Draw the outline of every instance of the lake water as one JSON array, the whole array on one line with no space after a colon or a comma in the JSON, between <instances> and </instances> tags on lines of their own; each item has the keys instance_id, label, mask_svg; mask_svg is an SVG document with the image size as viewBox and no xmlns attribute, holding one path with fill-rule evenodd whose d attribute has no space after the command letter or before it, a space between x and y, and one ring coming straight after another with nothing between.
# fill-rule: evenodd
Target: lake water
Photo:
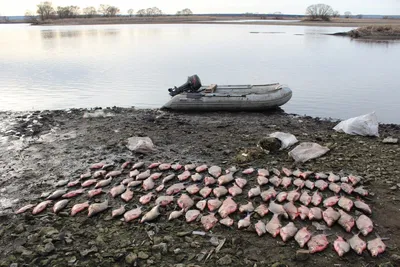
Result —
<instances>
[{"instance_id":1,"label":"lake water","mask_svg":"<svg viewBox=\"0 0 400 267\"><path fill-rule=\"evenodd\" d=\"M204 84L251 84L277 82L289 85L293 91L293 98L281 108L287 112L321 117L346 118L376 111L379 121L389 123L400 123L398 113L400 93L400 42L365 42L323 34L349 30L352 28L314 27L293 26L176 24L164 25L151 25L44 26L40 27L25 25L0 25L0 110L18 110L61 109L77 107L118 106L124 107L153 108L161 107L170 97L166 89L183 84L189 75L198 74Z\"/></svg>"}]
</instances>

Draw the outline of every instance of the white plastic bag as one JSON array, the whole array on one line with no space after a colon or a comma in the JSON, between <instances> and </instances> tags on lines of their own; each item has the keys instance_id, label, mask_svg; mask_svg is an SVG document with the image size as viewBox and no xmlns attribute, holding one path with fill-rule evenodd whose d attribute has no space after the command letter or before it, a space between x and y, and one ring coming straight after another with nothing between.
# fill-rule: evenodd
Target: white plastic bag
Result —
<instances>
[{"instance_id":1,"label":"white plastic bag","mask_svg":"<svg viewBox=\"0 0 400 267\"><path fill-rule=\"evenodd\" d=\"M128 146L127 144L128 149L129 149L135 152L146 154L154 151L155 150L154 145L152 141L149 137L130 137L132 138L128 138Z\"/></svg>"},{"instance_id":2,"label":"white plastic bag","mask_svg":"<svg viewBox=\"0 0 400 267\"><path fill-rule=\"evenodd\" d=\"M268 135L271 137L277 138L281 142L281 146L280 150L282 150L291 146L298 142L297 138L293 135L289 133L279 132L275 132Z\"/></svg>"},{"instance_id":3,"label":"white plastic bag","mask_svg":"<svg viewBox=\"0 0 400 267\"><path fill-rule=\"evenodd\" d=\"M326 147L324 147L316 143L308 142L304 142L302 143L301 143L288 153L295 161L296 162L301 162L303 163L309 160L317 158L327 153L330 149Z\"/></svg>"},{"instance_id":4,"label":"white plastic bag","mask_svg":"<svg viewBox=\"0 0 400 267\"><path fill-rule=\"evenodd\" d=\"M351 118L341 122L338 124L333 128L335 131L342 132L352 135L373 136L379 137L378 127L378 123L377 118L375 112L371 112L373 113L366 114L358 117Z\"/></svg>"}]
</instances>

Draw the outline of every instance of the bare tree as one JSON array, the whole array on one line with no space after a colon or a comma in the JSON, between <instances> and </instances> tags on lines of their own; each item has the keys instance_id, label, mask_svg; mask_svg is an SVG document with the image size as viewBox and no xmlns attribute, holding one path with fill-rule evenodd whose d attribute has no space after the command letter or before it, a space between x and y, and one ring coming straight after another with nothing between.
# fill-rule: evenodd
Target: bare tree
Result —
<instances>
[{"instance_id":1,"label":"bare tree","mask_svg":"<svg viewBox=\"0 0 400 267\"><path fill-rule=\"evenodd\" d=\"M334 12L331 6L324 4L316 4L308 7L306 11L306 15L312 20L323 19L321 20L329 21L331 17L332 17Z\"/></svg>"},{"instance_id":2,"label":"bare tree","mask_svg":"<svg viewBox=\"0 0 400 267\"><path fill-rule=\"evenodd\" d=\"M185 16L193 15L193 12L188 8L186 8L181 11L182 13L182 15L187 15Z\"/></svg>"},{"instance_id":3,"label":"bare tree","mask_svg":"<svg viewBox=\"0 0 400 267\"><path fill-rule=\"evenodd\" d=\"M39 15L41 19L41 20L45 20L51 18L55 13L54 9L51 2L45 1L47 2L42 2L38 5L37 6L37 12Z\"/></svg>"},{"instance_id":4,"label":"bare tree","mask_svg":"<svg viewBox=\"0 0 400 267\"><path fill-rule=\"evenodd\" d=\"M344 14L345 18L350 18L352 15L353 14L349 11L346 11Z\"/></svg>"},{"instance_id":5,"label":"bare tree","mask_svg":"<svg viewBox=\"0 0 400 267\"><path fill-rule=\"evenodd\" d=\"M83 13L86 17L90 18L96 15L97 15L97 11L95 7L91 6L92 7L87 7L83 9Z\"/></svg>"},{"instance_id":6,"label":"bare tree","mask_svg":"<svg viewBox=\"0 0 400 267\"><path fill-rule=\"evenodd\" d=\"M134 10L133 9L129 9L128 12L129 16L132 17L134 13Z\"/></svg>"},{"instance_id":7,"label":"bare tree","mask_svg":"<svg viewBox=\"0 0 400 267\"><path fill-rule=\"evenodd\" d=\"M335 18L341 17L340 16L340 12L338 11L334 11L333 15L331 16Z\"/></svg>"},{"instance_id":8,"label":"bare tree","mask_svg":"<svg viewBox=\"0 0 400 267\"><path fill-rule=\"evenodd\" d=\"M37 18L33 12L28 10L28 11L25 12L24 16L24 20L27 22L31 23L35 23L37 22Z\"/></svg>"},{"instance_id":9,"label":"bare tree","mask_svg":"<svg viewBox=\"0 0 400 267\"><path fill-rule=\"evenodd\" d=\"M282 15L282 13L278 11L273 13L275 19L280 19Z\"/></svg>"},{"instance_id":10,"label":"bare tree","mask_svg":"<svg viewBox=\"0 0 400 267\"><path fill-rule=\"evenodd\" d=\"M63 7L59 6L57 9L56 13L58 14L59 18L73 18L79 15L80 9L78 6L67 6Z\"/></svg>"},{"instance_id":11,"label":"bare tree","mask_svg":"<svg viewBox=\"0 0 400 267\"><path fill-rule=\"evenodd\" d=\"M153 7L152 9L151 7L152 13L153 16L158 16L162 15L162 11L158 8L157 7Z\"/></svg>"},{"instance_id":12,"label":"bare tree","mask_svg":"<svg viewBox=\"0 0 400 267\"><path fill-rule=\"evenodd\" d=\"M99 8L98 12L104 16L107 16L108 12L108 8L111 6L105 4L101 4Z\"/></svg>"},{"instance_id":13,"label":"bare tree","mask_svg":"<svg viewBox=\"0 0 400 267\"><path fill-rule=\"evenodd\" d=\"M107 14L107 16L114 17L120 13L120 9L114 6L109 6Z\"/></svg>"},{"instance_id":14,"label":"bare tree","mask_svg":"<svg viewBox=\"0 0 400 267\"><path fill-rule=\"evenodd\" d=\"M140 16L145 16L147 12L146 11L145 9L141 9L137 11L137 15Z\"/></svg>"},{"instance_id":15,"label":"bare tree","mask_svg":"<svg viewBox=\"0 0 400 267\"><path fill-rule=\"evenodd\" d=\"M177 11L176 15L178 16L182 15L182 11Z\"/></svg>"}]
</instances>

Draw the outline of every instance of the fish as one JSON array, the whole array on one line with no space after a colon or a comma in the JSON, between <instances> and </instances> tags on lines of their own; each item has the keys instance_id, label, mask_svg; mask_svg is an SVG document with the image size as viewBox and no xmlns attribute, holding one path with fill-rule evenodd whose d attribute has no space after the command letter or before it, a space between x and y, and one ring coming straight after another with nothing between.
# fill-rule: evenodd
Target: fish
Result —
<instances>
[{"instance_id":1,"label":"fish","mask_svg":"<svg viewBox=\"0 0 400 267\"><path fill-rule=\"evenodd\" d=\"M108 204L108 200L104 200L106 201L99 203L91 204L88 209L88 217L91 217L109 208Z\"/></svg>"},{"instance_id":2,"label":"fish","mask_svg":"<svg viewBox=\"0 0 400 267\"><path fill-rule=\"evenodd\" d=\"M359 234L358 234L353 235L349 240L348 238L348 242L351 248L359 255L361 255L364 250L365 250L367 246L366 242L362 240L359 236Z\"/></svg>"},{"instance_id":3,"label":"fish","mask_svg":"<svg viewBox=\"0 0 400 267\"><path fill-rule=\"evenodd\" d=\"M218 166L210 166L212 167L208 168L208 173L215 178L218 178L222 173L222 169Z\"/></svg>"},{"instance_id":4,"label":"fish","mask_svg":"<svg viewBox=\"0 0 400 267\"><path fill-rule=\"evenodd\" d=\"M268 210L276 215L282 215L286 218L290 218L289 217L286 211L282 205L278 204L277 204L273 201L272 200L269 204Z\"/></svg>"},{"instance_id":5,"label":"fish","mask_svg":"<svg viewBox=\"0 0 400 267\"><path fill-rule=\"evenodd\" d=\"M185 215L186 222L189 223L196 220L199 216L200 215L200 211L198 210L192 209L194 210L188 210Z\"/></svg>"},{"instance_id":6,"label":"fish","mask_svg":"<svg viewBox=\"0 0 400 267\"><path fill-rule=\"evenodd\" d=\"M195 184L188 186L186 189L187 192L192 195L197 194L200 190L200 186L199 188L198 184Z\"/></svg>"},{"instance_id":7,"label":"fish","mask_svg":"<svg viewBox=\"0 0 400 267\"><path fill-rule=\"evenodd\" d=\"M356 225L357 227L364 236L366 236L371 232L373 231L373 223L370 218L362 214L361 217L360 215L356 221Z\"/></svg>"},{"instance_id":8,"label":"fish","mask_svg":"<svg viewBox=\"0 0 400 267\"><path fill-rule=\"evenodd\" d=\"M292 178L288 177L283 177L282 180L281 184L283 188L287 189L292 183Z\"/></svg>"},{"instance_id":9,"label":"fish","mask_svg":"<svg viewBox=\"0 0 400 267\"><path fill-rule=\"evenodd\" d=\"M274 188L275 187L269 187L269 189L262 192L261 192L260 196L262 200L266 202L272 198L275 198L277 194L277 193Z\"/></svg>"},{"instance_id":10,"label":"fish","mask_svg":"<svg viewBox=\"0 0 400 267\"><path fill-rule=\"evenodd\" d=\"M171 165L171 169L172 169L176 171L180 170L180 168L181 170L183 166L178 163L174 164Z\"/></svg>"},{"instance_id":11,"label":"fish","mask_svg":"<svg viewBox=\"0 0 400 267\"><path fill-rule=\"evenodd\" d=\"M357 187L352 191L362 196L368 196L369 193L368 192L363 186L358 186L360 187Z\"/></svg>"},{"instance_id":12,"label":"fish","mask_svg":"<svg viewBox=\"0 0 400 267\"><path fill-rule=\"evenodd\" d=\"M242 178L236 178L235 181L236 185L243 189L243 187L247 184L247 180Z\"/></svg>"},{"instance_id":13,"label":"fish","mask_svg":"<svg viewBox=\"0 0 400 267\"><path fill-rule=\"evenodd\" d=\"M135 180L132 178L127 178L122 181L121 182L122 185L127 185L131 182Z\"/></svg>"},{"instance_id":14,"label":"fish","mask_svg":"<svg viewBox=\"0 0 400 267\"><path fill-rule=\"evenodd\" d=\"M184 172L177 176L178 180L180 181L184 181L188 179L191 175L190 171L184 171Z\"/></svg>"},{"instance_id":15,"label":"fish","mask_svg":"<svg viewBox=\"0 0 400 267\"><path fill-rule=\"evenodd\" d=\"M296 169L296 170L292 172L292 175L298 178L299 178L302 172L298 169Z\"/></svg>"},{"instance_id":16,"label":"fish","mask_svg":"<svg viewBox=\"0 0 400 267\"><path fill-rule=\"evenodd\" d=\"M243 174L251 174L256 170L253 168L247 168L249 169L245 169L242 173Z\"/></svg>"},{"instance_id":17,"label":"fish","mask_svg":"<svg viewBox=\"0 0 400 267\"><path fill-rule=\"evenodd\" d=\"M169 216L168 219L170 221L174 219L176 219L180 217L184 214L184 210L182 209L178 211L172 211Z\"/></svg>"},{"instance_id":18,"label":"fish","mask_svg":"<svg viewBox=\"0 0 400 267\"><path fill-rule=\"evenodd\" d=\"M71 198L81 194L85 192L86 189L84 188L80 188L82 189L79 189L72 191L65 193L67 194L62 195L63 198Z\"/></svg>"},{"instance_id":19,"label":"fish","mask_svg":"<svg viewBox=\"0 0 400 267\"><path fill-rule=\"evenodd\" d=\"M160 206L164 206L163 207L168 205L172 203L173 203L174 199L174 197L172 196L159 196L156 200L156 202L155 200L156 205Z\"/></svg>"},{"instance_id":20,"label":"fish","mask_svg":"<svg viewBox=\"0 0 400 267\"><path fill-rule=\"evenodd\" d=\"M322 214L322 210L318 207L313 207L309 209L311 210L310 211L308 216L309 218L309 220L321 220L323 218Z\"/></svg>"},{"instance_id":21,"label":"fish","mask_svg":"<svg viewBox=\"0 0 400 267\"><path fill-rule=\"evenodd\" d=\"M208 170L208 166L206 164L202 164L204 165L201 165L195 168L195 171L198 173L204 172L204 171Z\"/></svg>"},{"instance_id":22,"label":"fish","mask_svg":"<svg viewBox=\"0 0 400 267\"><path fill-rule=\"evenodd\" d=\"M196 204L196 208L200 210L200 211L204 211L204 210L207 205L207 200L200 200L202 201L198 201Z\"/></svg>"},{"instance_id":23,"label":"fish","mask_svg":"<svg viewBox=\"0 0 400 267\"><path fill-rule=\"evenodd\" d=\"M133 170L129 172L129 176L130 178L134 178L138 175L140 174L139 170L135 169L136 170Z\"/></svg>"},{"instance_id":24,"label":"fish","mask_svg":"<svg viewBox=\"0 0 400 267\"><path fill-rule=\"evenodd\" d=\"M262 193L261 192L260 186L258 186L251 188L248 192L248 197L251 198L258 196Z\"/></svg>"},{"instance_id":25,"label":"fish","mask_svg":"<svg viewBox=\"0 0 400 267\"><path fill-rule=\"evenodd\" d=\"M96 183L95 188L99 188L107 186L110 184L111 184L112 178L111 176L110 178L103 180L101 180Z\"/></svg>"},{"instance_id":26,"label":"fish","mask_svg":"<svg viewBox=\"0 0 400 267\"><path fill-rule=\"evenodd\" d=\"M311 202L314 206L318 206L322 201L322 195L317 191L315 191L312 197Z\"/></svg>"},{"instance_id":27,"label":"fish","mask_svg":"<svg viewBox=\"0 0 400 267\"><path fill-rule=\"evenodd\" d=\"M234 179L233 175L231 174L233 173L230 173L223 175L218 178L218 184L220 185L224 185L229 183L233 181Z\"/></svg>"},{"instance_id":28,"label":"fish","mask_svg":"<svg viewBox=\"0 0 400 267\"><path fill-rule=\"evenodd\" d=\"M310 181L311 180L306 180L304 184L306 188L311 189L309 190L313 190L315 186L314 182Z\"/></svg>"},{"instance_id":29,"label":"fish","mask_svg":"<svg viewBox=\"0 0 400 267\"><path fill-rule=\"evenodd\" d=\"M132 163L132 161L128 161L130 160L126 161L121 165L122 170L123 169L128 169Z\"/></svg>"},{"instance_id":30,"label":"fish","mask_svg":"<svg viewBox=\"0 0 400 267\"><path fill-rule=\"evenodd\" d=\"M381 238L378 235L377 238L374 239L367 242L367 248L370 252L372 257L375 257L384 252L386 248L386 246L383 242Z\"/></svg>"},{"instance_id":31,"label":"fish","mask_svg":"<svg viewBox=\"0 0 400 267\"><path fill-rule=\"evenodd\" d=\"M173 185L172 185L166 189L166 194L169 195L175 194L180 192L181 191L185 189L185 185L182 183L178 183Z\"/></svg>"},{"instance_id":32,"label":"fish","mask_svg":"<svg viewBox=\"0 0 400 267\"><path fill-rule=\"evenodd\" d=\"M129 222L134 220L140 217L142 213L142 208L140 207L136 207L138 208L132 209L124 213L124 220L125 222Z\"/></svg>"},{"instance_id":33,"label":"fish","mask_svg":"<svg viewBox=\"0 0 400 267\"><path fill-rule=\"evenodd\" d=\"M124 185L120 185L113 187L110 191L110 195L114 198L123 193L126 189Z\"/></svg>"},{"instance_id":34,"label":"fish","mask_svg":"<svg viewBox=\"0 0 400 267\"><path fill-rule=\"evenodd\" d=\"M323 234L318 234L320 235L312 236L308 243L307 243L309 250L310 253L314 253L322 251L326 249L329 244L329 241L327 240L327 236Z\"/></svg>"},{"instance_id":35,"label":"fish","mask_svg":"<svg viewBox=\"0 0 400 267\"><path fill-rule=\"evenodd\" d=\"M288 176L287 177L292 175L292 171L287 168L283 167L282 168L282 172L286 175L284 176Z\"/></svg>"},{"instance_id":36,"label":"fish","mask_svg":"<svg viewBox=\"0 0 400 267\"><path fill-rule=\"evenodd\" d=\"M290 219L294 221L297 217L299 214L297 207L295 206L293 202L288 202L284 204L283 207L287 214L289 215Z\"/></svg>"},{"instance_id":37,"label":"fish","mask_svg":"<svg viewBox=\"0 0 400 267\"><path fill-rule=\"evenodd\" d=\"M212 212L219 209L222 204L222 203L223 202L218 199L209 199L207 202L207 206L210 212Z\"/></svg>"},{"instance_id":38,"label":"fish","mask_svg":"<svg viewBox=\"0 0 400 267\"><path fill-rule=\"evenodd\" d=\"M263 176L258 176L257 178L257 182L260 186L263 185L268 184L269 180L269 179Z\"/></svg>"},{"instance_id":39,"label":"fish","mask_svg":"<svg viewBox=\"0 0 400 267\"><path fill-rule=\"evenodd\" d=\"M128 187L125 192L121 194L121 199L126 202L128 202L133 199L134 194L133 191L131 191L129 187Z\"/></svg>"},{"instance_id":40,"label":"fish","mask_svg":"<svg viewBox=\"0 0 400 267\"><path fill-rule=\"evenodd\" d=\"M184 166L184 169L187 171L191 171L195 169L196 168L196 164L192 163L193 164L188 164Z\"/></svg>"},{"instance_id":41,"label":"fish","mask_svg":"<svg viewBox=\"0 0 400 267\"><path fill-rule=\"evenodd\" d=\"M274 214L270 221L266 224L266 231L274 237L274 238L279 235L280 231L280 230L282 226L279 219L279 215L278 214Z\"/></svg>"},{"instance_id":42,"label":"fish","mask_svg":"<svg viewBox=\"0 0 400 267\"><path fill-rule=\"evenodd\" d=\"M206 198L211 194L212 190L210 187L206 186L202 188L199 192L200 195L204 198Z\"/></svg>"},{"instance_id":43,"label":"fish","mask_svg":"<svg viewBox=\"0 0 400 267\"><path fill-rule=\"evenodd\" d=\"M339 196L334 196L330 197L324 200L323 202L323 206L326 207L331 207L337 204L339 200Z\"/></svg>"},{"instance_id":44,"label":"fish","mask_svg":"<svg viewBox=\"0 0 400 267\"><path fill-rule=\"evenodd\" d=\"M151 163L148 167L148 169L154 169L160 166L161 164L161 162L153 162L155 163Z\"/></svg>"},{"instance_id":45,"label":"fish","mask_svg":"<svg viewBox=\"0 0 400 267\"><path fill-rule=\"evenodd\" d=\"M92 186L92 185L97 183L99 181L96 179L91 179L87 180L80 185L83 187L88 187Z\"/></svg>"},{"instance_id":46,"label":"fish","mask_svg":"<svg viewBox=\"0 0 400 267\"><path fill-rule=\"evenodd\" d=\"M25 212L30 209L31 209L37 205L34 204L28 204L18 209L15 213L16 214L20 214Z\"/></svg>"},{"instance_id":47,"label":"fish","mask_svg":"<svg viewBox=\"0 0 400 267\"><path fill-rule=\"evenodd\" d=\"M307 219L309 214L310 210L309 208L303 205L302 204L299 208L298 206L298 210L300 218L303 220Z\"/></svg>"},{"instance_id":48,"label":"fish","mask_svg":"<svg viewBox=\"0 0 400 267\"><path fill-rule=\"evenodd\" d=\"M67 193L67 190L65 189L62 189L54 191L51 195L50 195L45 199L47 200L54 200L59 198L63 195Z\"/></svg>"},{"instance_id":49,"label":"fish","mask_svg":"<svg viewBox=\"0 0 400 267\"><path fill-rule=\"evenodd\" d=\"M295 236L298 230L298 229L294 224L293 222L289 222L288 224L280 229L280 235L283 241L285 242L289 240L290 239Z\"/></svg>"},{"instance_id":50,"label":"fish","mask_svg":"<svg viewBox=\"0 0 400 267\"><path fill-rule=\"evenodd\" d=\"M327 178L329 182L334 183L340 181L340 176L336 175L331 172L330 171L328 178Z\"/></svg>"},{"instance_id":51,"label":"fish","mask_svg":"<svg viewBox=\"0 0 400 267\"><path fill-rule=\"evenodd\" d=\"M311 237L311 233L309 232L307 227L303 227L297 232L294 238L295 240L299 245L302 249L309 241Z\"/></svg>"},{"instance_id":52,"label":"fish","mask_svg":"<svg viewBox=\"0 0 400 267\"><path fill-rule=\"evenodd\" d=\"M229 217L227 217L225 218L220 220L219 223L221 224L229 227L233 225L234 224L234 220Z\"/></svg>"},{"instance_id":53,"label":"fish","mask_svg":"<svg viewBox=\"0 0 400 267\"><path fill-rule=\"evenodd\" d=\"M112 218L114 218L120 216L124 214L126 210L125 209L125 205L121 205L121 207L117 209L112 210Z\"/></svg>"},{"instance_id":54,"label":"fish","mask_svg":"<svg viewBox=\"0 0 400 267\"><path fill-rule=\"evenodd\" d=\"M352 216L348 214L344 211L340 209L339 208L340 217L338 221L338 224L342 226L345 230L345 231L350 232L353 227L355 224L355 220Z\"/></svg>"},{"instance_id":55,"label":"fish","mask_svg":"<svg viewBox=\"0 0 400 267\"><path fill-rule=\"evenodd\" d=\"M103 170L99 170L95 172L94 173L92 177L95 178L104 177L106 175L107 171Z\"/></svg>"},{"instance_id":56,"label":"fish","mask_svg":"<svg viewBox=\"0 0 400 267\"><path fill-rule=\"evenodd\" d=\"M171 164L166 163L162 163L164 164L161 164L158 166L159 170L164 171L171 169Z\"/></svg>"},{"instance_id":57,"label":"fish","mask_svg":"<svg viewBox=\"0 0 400 267\"><path fill-rule=\"evenodd\" d=\"M198 182L203 180L203 176L201 174L197 173L196 173L192 175L191 174L191 178L193 182Z\"/></svg>"},{"instance_id":58,"label":"fish","mask_svg":"<svg viewBox=\"0 0 400 267\"><path fill-rule=\"evenodd\" d=\"M249 227L251 223L250 217L251 215L252 214L248 214L246 217L238 221L238 229L245 228Z\"/></svg>"},{"instance_id":59,"label":"fish","mask_svg":"<svg viewBox=\"0 0 400 267\"><path fill-rule=\"evenodd\" d=\"M142 184L142 188L146 191L152 190L155 186L154 180L150 177L148 177L148 178L144 180Z\"/></svg>"},{"instance_id":60,"label":"fish","mask_svg":"<svg viewBox=\"0 0 400 267\"><path fill-rule=\"evenodd\" d=\"M301 188L299 189L303 188L305 183L302 179L298 178L294 180L293 183L296 187Z\"/></svg>"},{"instance_id":61,"label":"fish","mask_svg":"<svg viewBox=\"0 0 400 267\"><path fill-rule=\"evenodd\" d=\"M102 188L98 188L98 189L89 190L88 193L88 197L91 198L102 193L103 193L103 192Z\"/></svg>"},{"instance_id":62,"label":"fish","mask_svg":"<svg viewBox=\"0 0 400 267\"><path fill-rule=\"evenodd\" d=\"M139 198L139 202L143 205L145 205L149 203L155 195L151 192L147 193L149 194L144 195Z\"/></svg>"},{"instance_id":63,"label":"fish","mask_svg":"<svg viewBox=\"0 0 400 267\"><path fill-rule=\"evenodd\" d=\"M58 202L54 204L53 208L53 212L56 213L57 213L68 205L69 201L70 200L62 200L58 201Z\"/></svg>"},{"instance_id":64,"label":"fish","mask_svg":"<svg viewBox=\"0 0 400 267\"><path fill-rule=\"evenodd\" d=\"M144 162L138 162L134 164L131 169L132 170L138 169L144 166Z\"/></svg>"},{"instance_id":65,"label":"fish","mask_svg":"<svg viewBox=\"0 0 400 267\"><path fill-rule=\"evenodd\" d=\"M122 171L112 171L108 173L105 175L105 178L114 177L120 176L122 173Z\"/></svg>"},{"instance_id":66,"label":"fish","mask_svg":"<svg viewBox=\"0 0 400 267\"><path fill-rule=\"evenodd\" d=\"M100 162L99 163L95 163L90 166L89 168L93 170L94 169L99 169L103 168L104 164L105 163Z\"/></svg>"},{"instance_id":67,"label":"fish","mask_svg":"<svg viewBox=\"0 0 400 267\"><path fill-rule=\"evenodd\" d=\"M354 191L354 188L350 185L347 183L341 183L340 188L341 186L341 188L345 193L350 194Z\"/></svg>"},{"instance_id":68,"label":"fish","mask_svg":"<svg viewBox=\"0 0 400 267\"><path fill-rule=\"evenodd\" d=\"M298 192L299 188L296 189L289 192L288 193L287 200L293 202L297 201L300 197L300 193Z\"/></svg>"},{"instance_id":69,"label":"fish","mask_svg":"<svg viewBox=\"0 0 400 267\"><path fill-rule=\"evenodd\" d=\"M307 193L309 192L305 191L301 194L299 201L300 199L300 202L306 206L308 206L310 203L312 199L312 197Z\"/></svg>"},{"instance_id":70,"label":"fish","mask_svg":"<svg viewBox=\"0 0 400 267\"><path fill-rule=\"evenodd\" d=\"M276 199L278 202L282 202L286 200L288 193L284 191L281 192L276 195Z\"/></svg>"},{"instance_id":71,"label":"fish","mask_svg":"<svg viewBox=\"0 0 400 267\"><path fill-rule=\"evenodd\" d=\"M336 222L340 217L340 213L335 210L331 207L329 207L322 213L323 217L324 220L329 227L331 227L335 221Z\"/></svg>"},{"instance_id":72,"label":"fish","mask_svg":"<svg viewBox=\"0 0 400 267\"><path fill-rule=\"evenodd\" d=\"M243 213L244 212L245 212L249 213L254 211L254 207L252 203L252 202L249 201L248 203L244 205L240 205L239 210L239 212Z\"/></svg>"},{"instance_id":73,"label":"fish","mask_svg":"<svg viewBox=\"0 0 400 267\"><path fill-rule=\"evenodd\" d=\"M334 249L341 258L342 256L350 251L350 245L340 236L338 236L336 240L334 242Z\"/></svg>"},{"instance_id":74,"label":"fish","mask_svg":"<svg viewBox=\"0 0 400 267\"><path fill-rule=\"evenodd\" d=\"M213 189L213 194L218 198L219 198L226 195L228 193L228 189L227 191L226 187L222 186L220 186L218 187Z\"/></svg>"},{"instance_id":75,"label":"fish","mask_svg":"<svg viewBox=\"0 0 400 267\"><path fill-rule=\"evenodd\" d=\"M79 179L72 181L67 184L67 187L73 187L77 186L80 182L80 179Z\"/></svg>"},{"instance_id":76,"label":"fish","mask_svg":"<svg viewBox=\"0 0 400 267\"><path fill-rule=\"evenodd\" d=\"M229 188L228 191L229 193L232 197L242 194L242 189L235 184Z\"/></svg>"},{"instance_id":77,"label":"fish","mask_svg":"<svg viewBox=\"0 0 400 267\"><path fill-rule=\"evenodd\" d=\"M186 194L182 194L177 201L178 206L185 211L189 210L190 208L194 206L194 201Z\"/></svg>"},{"instance_id":78,"label":"fish","mask_svg":"<svg viewBox=\"0 0 400 267\"><path fill-rule=\"evenodd\" d=\"M338 202L338 206L345 210L345 211L349 211L348 212L352 209L353 205L353 201L350 199L343 196L341 196Z\"/></svg>"},{"instance_id":79,"label":"fish","mask_svg":"<svg viewBox=\"0 0 400 267\"><path fill-rule=\"evenodd\" d=\"M87 201L85 202L76 204L72 207L71 212L71 216L75 216L78 213L88 208L89 206L89 201Z\"/></svg>"},{"instance_id":80,"label":"fish","mask_svg":"<svg viewBox=\"0 0 400 267\"><path fill-rule=\"evenodd\" d=\"M215 178L208 176L204 178L204 183L206 186L211 185L217 183L217 180Z\"/></svg>"},{"instance_id":81,"label":"fish","mask_svg":"<svg viewBox=\"0 0 400 267\"><path fill-rule=\"evenodd\" d=\"M221 206L219 207L218 211L219 215L223 218L225 218L236 211L237 209L237 204L231 197L227 197L223 202ZM208 201L208 205L209 203L211 201Z\"/></svg>"},{"instance_id":82,"label":"fish","mask_svg":"<svg viewBox=\"0 0 400 267\"><path fill-rule=\"evenodd\" d=\"M127 186L128 187L136 187L142 184L142 181L134 181L130 182Z\"/></svg>"},{"instance_id":83,"label":"fish","mask_svg":"<svg viewBox=\"0 0 400 267\"><path fill-rule=\"evenodd\" d=\"M314 173L311 171L304 171L306 172L302 172L300 175L301 178L305 180L312 174Z\"/></svg>"},{"instance_id":84,"label":"fish","mask_svg":"<svg viewBox=\"0 0 400 267\"><path fill-rule=\"evenodd\" d=\"M316 180L314 184L316 188L317 188L321 191L323 191L328 187L328 183L327 183L323 180Z\"/></svg>"},{"instance_id":85,"label":"fish","mask_svg":"<svg viewBox=\"0 0 400 267\"><path fill-rule=\"evenodd\" d=\"M257 174L258 172L258 176L262 176L265 177L269 176L269 172L268 169L258 169Z\"/></svg>"},{"instance_id":86,"label":"fish","mask_svg":"<svg viewBox=\"0 0 400 267\"><path fill-rule=\"evenodd\" d=\"M316 179L327 179L328 177L329 176L324 173L320 172L318 173L316 173L315 176Z\"/></svg>"},{"instance_id":87,"label":"fish","mask_svg":"<svg viewBox=\"0 0 400 267\"><path fill-rule=\"evenodd\" d=\"M175 174L173 173L171 174L170 174L163 178L162 183L163 184L164 184L170 181L174 178L175 178Z\"/></svg>"},{"instance_id":88,"label":"fish","mask_svg":"<svg viewBox=\"0 0 400 267\"><path fill-rule=\"evenodd\" d=\"M268 207L264 204L260 204L255 210L255 211L260 217L264 217L269 212Z\"/></svg>"},{"instance_id":89,"label":"fish","mask_svg":"<svg viewBox=\"0 0 400 267\"><path fill-rule=\"evenodd\" d=\"M61 187L67 185L69 181L70 180L61 180L57 182L55 186L57 187ZM91 176L90 174L89 178Z\"/></svg>"},{"instance_id":90,"label":"fish","mask_svg":"<svg viewBox=\"0 0 400 267\"><path fill-rule=\"evenodd\" d=\"M349 180L354 187L356 185L363 179L359 176L350 175L348 176Z\"/></svg>"},{"instance_id":91,"label":"fish","mask_svg":"<svg viewBox=\"0 0 400 267\"><path fill-rule=\"evenodd\" d=\"M329 190L330 190L335 193L338 194L341 190L341 186L335 183L330 183L329 186Z\"/></svg>"},{"instance_id":92,"label":"fish","mask_svg":"<svg viewBox=\"0 0 400 267\"><path fill-rule=\"evenodd\" d=\"M281 184L282 180L282 179L276 176L273 176L273 177L269 179L269 182L275 186L276 187L277 187Z\"/></svg>"},{"instance_id":93,"label":"fish","mask_svg":"<svg viewBox=\"0 0 400 267\"><path fill-rule=\"evenodd\" d=\"M149 178L151 174L150 170L145 170L147 171L142 172L137 175L136 176L136 180L144 180L148 178L148 176Z\"/></svg>"},{"instance_id":94,"label":"fish","mask_svg":"<svg viewBox=\"0 0 400 267\"><path fill-rule=\"evenodd\" d=\"M355 202L354 200L354 206L358 209L364 212L364 213L371 214L372 214L372 210L371 209L366 203L360 200L356 200Z\"/></svg>"},{"instance_id":95,"label":"fish","mask_svg":"<svg viewBox=\"0 0 400 267\"><path fill-rule=\"evenodd\" d=\"M102 170L110 171L111 170L115 168L115 166L112 162L111 164L107 164L103 165Z\"/></svg>"},{"instance_id":96,"label":"fish","mask_svg":"<svg viewBox=\"0 0 400 267\"><path fill-rule=\"evenodd\" d=\"M140 222L142 223L150 221L152 221L157 218L160 215L159 208L161 206L157 205L154 207L141 218Z\"/></svg>"},{"instance_id":97,"label":"fish","mask_svg":"<svg viewBox=\"0 0 400 267\"><path fill-rule=\"evenodd\" d=\"M254 225L255 227L255 229L258 236L261 236L265 234L266 232L266 227L265 223L260 220Z\"/></svg>"},{"instance_id":98,"label":"fish","mask_svg":"<svg viewBox=\"0 0 400 267\"><path fill-rule=\"evenodd\" d=\"M152 173L149 177L150 178L154 180L155 180L159 179L162 175L162 173L158 172L154 172L156 173Z\"/></svg>"},{"instance_id":99,"label":"fish","mask_svg":"<svg viewBox=\"0 0 400 267\"><path fill-rule=\"evenodd\" d=\"M218 220L213 213L208 214L210 215L202 216L201 219L201 224L202 224L205 231L208 231L214 227L218 221Z\"/></svg>"}]
</instances>

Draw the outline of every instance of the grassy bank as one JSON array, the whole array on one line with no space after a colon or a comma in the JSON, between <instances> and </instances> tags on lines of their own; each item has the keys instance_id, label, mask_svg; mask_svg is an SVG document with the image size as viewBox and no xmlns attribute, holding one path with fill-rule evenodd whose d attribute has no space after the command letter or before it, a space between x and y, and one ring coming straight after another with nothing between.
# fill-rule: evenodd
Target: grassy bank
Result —
<instances>
[{"instance_id":1,"label":"grassy bank","mask_svg":"<svg viewBox=\"0 0 400 267\"><path fill-rule=\"evenodd\" d=\"M351 31L347 33L350 37L354 38L358 38L385 39L400 39L400 26L396 25L371 25L369 26L361 27L357 29Z\"/></svg>"}]
</instances>

